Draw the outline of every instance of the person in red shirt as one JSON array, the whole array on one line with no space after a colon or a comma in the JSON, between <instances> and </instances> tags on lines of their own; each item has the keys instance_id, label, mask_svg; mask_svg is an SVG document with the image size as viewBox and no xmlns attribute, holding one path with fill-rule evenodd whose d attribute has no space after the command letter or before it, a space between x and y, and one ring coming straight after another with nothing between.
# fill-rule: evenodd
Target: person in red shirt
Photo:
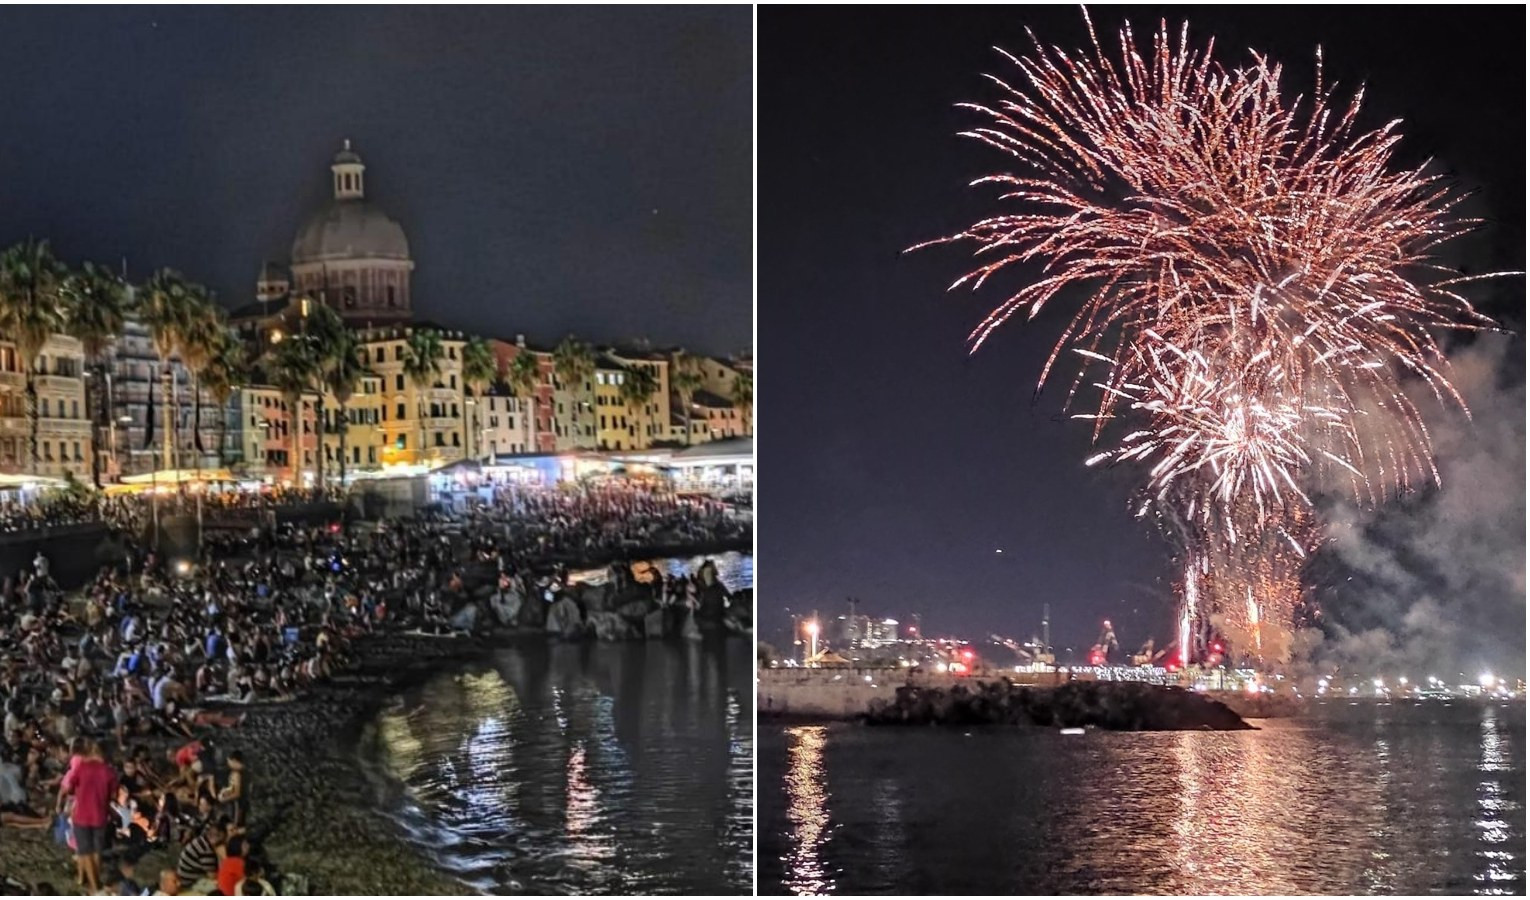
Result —
<instances>
[{"instance_id":1,"label":"person in red shirt","mask_svg":"<svg viewBox=\"0 0 1530 900\"><path fill-rule=\"evenodd\" d=\"M218 884L220 893L226 896L235 896L240 883L246 878L246 846L245 839L239 835L228 839L225 855L219 862L216 880Z\"/></svg>"},{"instance_id":2,"label":"person in red shirt","mask_svg":"<svg viewBox=\"0 0 1530 900\"><path fill-rule=\"evenodd\" d=\"M117 792L118 780L115 770L105 759L99 742L90 741L84 758L67 773L60 788L60 813L63 797L73 795L74 801L70 817L76 842L75 853L78 883L94 894L100 890L100 857L105 844L111 815L110 802Z\"/></svg>"}]
</instances>

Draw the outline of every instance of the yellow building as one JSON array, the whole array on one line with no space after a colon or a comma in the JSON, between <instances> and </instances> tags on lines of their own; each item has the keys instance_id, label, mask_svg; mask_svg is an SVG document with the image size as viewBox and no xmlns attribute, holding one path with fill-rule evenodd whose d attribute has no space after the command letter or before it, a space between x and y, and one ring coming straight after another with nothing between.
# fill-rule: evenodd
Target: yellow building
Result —
<instances>
[{"instance_id":1,"label":"yellow building","mask_svg":"<svg viewBox=\"0 0 1530 900\"><path fill-rule=\"evenodd\" d=\"M689 364L700 379L700 386L691 397L688 440L686 429L686 418L678 396L674 398L675 413L671 418L671 430L676 440L693 445L710 441L753 434L752 404L738 404L738 386L741 379L752 378L752 360L725 360L703 356L688 356Z\"/></svg>"},{"instance_id":2,"label":"yellow building","mask_svg":"<svg viewBox=\"0 0 1530 900\"><path fill-rule=\"evenodd\" d=\"M599 356L596 364L594 394L597 424L597 448L603 450L629 450L637 447L635 416L622 396L623 386L628 374L626 369L606 356Z\"/></svg>"},{"instance_id":3,"label":"yellow building","mask_svg":"<svg viewBox=\"0 0 1530 900\"><path fill-rule=\"evenodd\" d=\"M325 398L325 480L338 479L341 473L342 425L345 476L349 478L359 473L375 471L381 467L381 455L385 441L381 425L382 411L386 402L382 386L383 378L375 373L363 376L345 405L343 416L339 399L330 391Z\"/></svg>"},{"instance_id":4,"label":"yellow building","mask_svg":"<svg viewBox=\"0 0 1530 900\"><path fill-rule=\"evenodd\" d=\"M553 391L553 420L555 435L555 449L559 452L574 449L595 449L599 444L595 381L593 374L576 384L566 384L554 365L551 371ZM552 358L552 353L538 352L538 356Z\"/></svg>"},{"instance_id":5,"label":"yellow building","mask_svg":"<svg viewBox=\"0 0 1530 900\"><path fill-rule=\"evenodd\" d=\"M443 355L437 368L437 378L429 385L417 385L404 373L410 331L423 325L364 329L358 332L370 370L379 377L377 431L380 435L379 462L383 469L420 466L432 468L463 459L467 453L464 386L461 377L461 351L466 339L461 333L436 329L442 336Z\"/></svg>"},{"instance_id":6,"label":"yellow building","mask_svg":"<svg viewBox=\"0 0 1530 900\"><path fill-rule=\"evenodd\" d=\"M613 349L608 354L612 360L629 369L646 368L652 376L656 389L646 403L631 407L629 417L634 425L635 449L646 449L657 443L671 439L670 359L663 354L638 350L625 350Z\"/></svg>"},{"instance_id":7,"label":"yellow building","mask_svg":"<svg viewBox=\"0 0 1530 900\"><path fill-rule=\"evenodd\" d=\"M83 348L78 340L62 335L55 335L46 342L37 360L34 376L37 394L38 437L36 470L32 469L24 376L19 356L12 343L0 341L0 468L7 472L59 477L69 474L84 482L91 480L92 435L86 410Z\"/></svg>"}]
</instances>

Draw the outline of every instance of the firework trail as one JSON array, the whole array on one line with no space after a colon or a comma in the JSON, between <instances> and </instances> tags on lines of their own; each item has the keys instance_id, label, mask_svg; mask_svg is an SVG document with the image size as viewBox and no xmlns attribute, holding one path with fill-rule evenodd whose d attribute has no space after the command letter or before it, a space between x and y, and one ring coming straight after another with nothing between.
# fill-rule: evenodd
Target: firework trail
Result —
<instances>
[{"instance_id":1,"label":"firework trail","mask_svg":"<svg viewBox=\"0 0 1530 900\"><path fill-rule=\"evenodd\" d=\"M950 286L977 289L1002 272L1024 270L1024 281L970 335L974 350L1015 315L1033 319L1050 305L1077 302L1040 375L1038 392L1065 358L1080 361L1065 403L1071 407L1086 384L1099 394L1091 412L1096 440L1124 431L1088 463L1139 463L1149 468L1137 513L1168 524L1186 558L1186 622L1203 602L1263 654L1300 594L1299 562L1316 543L1307 484L1334 473L1363 504L1438 478L1423 417L1401 385L1421 379L1439 401L1466 408L1451 383L1438 331L1492 327L1460 292L1466 283L1509 273L1465 277L1436 261L1438 248L1478 224L1455 214L1462 197L1423 169L1392 170L1398 122L1367 132L1356 126L1363 90L1340 109L1323 81L1320 51L1312 98L1282 98L1282 67L1260 55L1232 70L1189 45L1187 24L1174 39L1162 22L1143 56L1128 24L1121 30L1119 62L1106 55L1085 12L1090 48L1073 53L1039 43L1023 58L1003 53L1015 71L1008 80L988 75L1002 95L996 104L960 104L984 120L965 134L1013 158L1018 170L979 178L973 185L996 185L1006 210L928 244L972 243L979 265Z\"/></svg>"}]
</instances>

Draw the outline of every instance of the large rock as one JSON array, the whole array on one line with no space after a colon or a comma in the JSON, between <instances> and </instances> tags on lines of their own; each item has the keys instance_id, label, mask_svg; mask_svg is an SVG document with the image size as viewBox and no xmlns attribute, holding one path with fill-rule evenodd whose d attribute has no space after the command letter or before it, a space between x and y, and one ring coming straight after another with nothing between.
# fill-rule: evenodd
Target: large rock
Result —
<instances>
[{"instance_id":1,"label":"large rock","mask_svg":"<svg viewBox=\"0 0 1530 900\"><path fill-rule=\"evenodd\" d=\"M494 614L497 623L504 626L511 626L517 624L523 604L523 599L520 593L514 590L507 590L494 593L489 600L489 606Z\"/></svg>"},{"instance_id":2,"label":"large rock","mask_svg":"<svg viewBox=\"0 0 1530 900\"><path fill-rule=\"evenodd\" d=\"M616 612L625 619L631 622L640 623L649 615L651 604L645 599L634 599L624 602L618 606Z\"/></svg>"},{"instance_id":3,"label":"large rock","mask_svg":"<svg viewBox=\"0 0 1530 900\"><path fill-rule=\"evenodd\" d=\"M550 605L539 596L531 595L522 604L518 616L518 622L521 626L531 628L542 628L545 623Z\"/></svg>"},{"instance_id":4,"label":"large rock","mask_svg":"<svg viewBox=\"0 0 1530 900\"><path fill-rule=\"evenodd\" d=\"M553 603L547 613L545 628L546 633L567 639L577 639L584 636L585 627L579 606L573 598L565 595L560 597Z\"/></svg>"},{"instance_id":5,"label":"large rock","mask_svg":"<svg viewBox=\"0 0 1530 900\"><path fill-rule=\"evenodd\" d=\"M597 639L604 641L617 641L637 637L639 632L628 621L616 613L612 612L596 612L588 614L588 624L592 628Z\"/></svg>"}]
</instances>

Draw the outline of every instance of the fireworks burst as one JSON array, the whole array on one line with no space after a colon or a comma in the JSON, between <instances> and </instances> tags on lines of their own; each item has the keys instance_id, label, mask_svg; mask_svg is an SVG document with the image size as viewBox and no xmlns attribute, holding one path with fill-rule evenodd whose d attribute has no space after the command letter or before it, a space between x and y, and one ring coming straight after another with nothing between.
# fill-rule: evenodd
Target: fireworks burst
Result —
<instances>
[{"instance_id":1,"label":"fireworks burst","mask_svg":"<svg viewBox=\"0 0 1530 900\"><path fill-rule=\"evenodd\" d=\"M1312 98L1282 98L1282 67L1255 53L1244 67L1228 69L1189 43L1187 24L1174 39L1163 22L1143 56L1128 24L1120 33L1120 62L1106 55L1086 14L1090 47L1074 54L1039 42L1025 58L1002 53L1017 73L1008 80L988 75L1003 95L996 104L961 104L984 121L964 134L1012 157L1019 169L978 179L973 185L999 185L1006 211L929 244L974 243L979 265L951 285L976 290L1000 273L1024 269L1024 284L990 312L971 335L974 350L1014 315L1032 319L1067 296L1081 298L1042 370L1038 392L1066 355L1081 361L1066 400L1071 407L1084 384L1098 389L1099 403L1088 413L1098 442L1118 419L1125 434L1088 461L1148 465L1139 513L1170 521L1185 546L1187 617L1203 602L1244 632L1243 649L1283 644L1269 636L1300 594L1299 563L1312 544L1309 484L1341 485L1364 504L1437 477L1427 428L1402 382L1421 379L1439 400L1466 408L1450 382L1437 331L1492 327L1459 292L1465 283L1510 273L1466 277L1438 263L1435 253L1478 223L1455 212L1463 198L1422 168L1393 171L1398 121L1368 132L1357 128L1363 90L1339 110L1323 81L1320 51Z\"/></svg>"}]
</instances>

